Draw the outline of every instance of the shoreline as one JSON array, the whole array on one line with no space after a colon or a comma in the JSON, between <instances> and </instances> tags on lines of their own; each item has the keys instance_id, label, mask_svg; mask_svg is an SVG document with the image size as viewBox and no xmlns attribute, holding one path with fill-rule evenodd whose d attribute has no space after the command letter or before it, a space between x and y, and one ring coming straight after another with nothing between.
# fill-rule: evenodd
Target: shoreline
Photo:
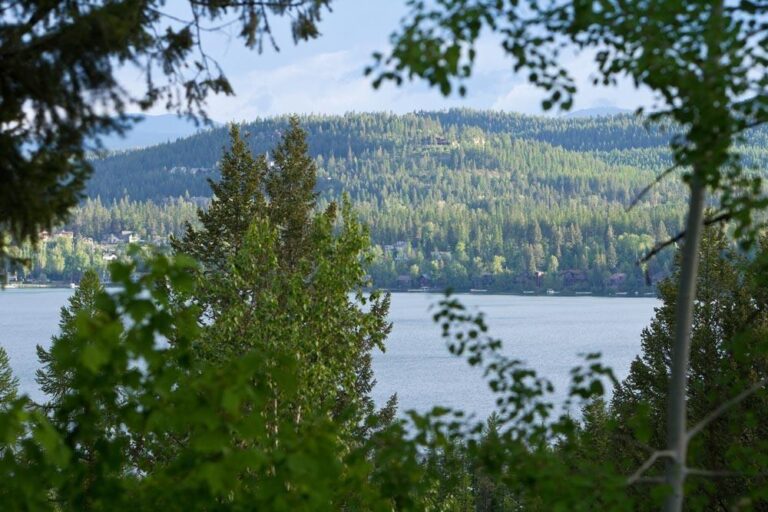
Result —
<instances>
[{"instance_id":1,"label":"shoreline","mask_svg":"<svg viewBox=\"0 0 768 512\"><path fill-rule=\"evenodd\" d=\"M651 298L658 298L657 294L648 292L636 295L628 292L622 292L610 294L590 292L559 292L555 293L537 292L491 291L461 290L452 292L453 295L474 295L478 296L489 295L503 295L521 297L533 297L546 298L567 297L571 298L580 297L592 297L626 299ZM0 291L11 290L73 289L77 286L70 283L10 283L1 288ZM379 291L394 294L412 294L445 295L445 290L437 289L418 289L402 290L381 288L377 289L365 288L365 292ZM109 287L109 283L104 285Z\"/></svg>"},{"instance_id":2,"label":"shoreline","mask_svg":"<svg viewBox=\"0 0 768 512\"><path fill-rule=\"evenodd\" d=\"M461 290L452 290L451 295L474 295L478 296L489 295L504 295L522 297L543 297L547 298L566 297L572 298L581 297L617 298L624 299L658 298L658 294L651 292L635 294L627 292L611 293L613 294L590 292L558 292L553 294L549 294L545 292L532 293L509 291L483 291ZM380 288L365 288L364 291L368 292L377 291L395 294L415 294L438 295L445 295L445 289L408 290L404 290Z\"/></svg>"}]
</instances>

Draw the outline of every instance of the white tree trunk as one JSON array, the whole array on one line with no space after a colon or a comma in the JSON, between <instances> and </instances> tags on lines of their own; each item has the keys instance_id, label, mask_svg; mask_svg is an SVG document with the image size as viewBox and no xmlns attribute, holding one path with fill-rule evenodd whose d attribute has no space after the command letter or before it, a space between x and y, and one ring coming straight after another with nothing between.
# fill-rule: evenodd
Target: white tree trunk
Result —
<instances>
[{"instance_id":1,"label":"white tree trunk","mask_svg":"<svg viewBox=\"0 0 768 512\"><path fill-rule=\"evenodd\" d=\"M694 302L695 303L700 241L703 225L706 189L698 170L694 169L690 187L689 208L682 256L680 278L676 306L675 329L675 337L671 355L671 373L669 386L667 420L667 449L673 455L667 469L666 482L671 488L671 494L667 496L664 505L664 512L681 512L684 498L684 486L686 475L686 463L688 443L687 432L687 383Z\"/></svg>"}]
</instances>

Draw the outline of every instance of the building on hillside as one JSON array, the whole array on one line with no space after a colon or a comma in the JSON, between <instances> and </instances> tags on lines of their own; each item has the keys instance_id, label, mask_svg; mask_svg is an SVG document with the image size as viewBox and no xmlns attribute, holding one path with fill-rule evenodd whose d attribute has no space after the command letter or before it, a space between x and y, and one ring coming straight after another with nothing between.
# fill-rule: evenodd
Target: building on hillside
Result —
<instances>
[{"instance_id":1,"label":"building on hillside","mask_svg":"<svg viewBox=\"0 0 768 512\"><path fill-rule=\"evenodd\" d=\"M136 243L140 242L140 237L134 232L130 230L122 230L121 233L121 240L128 243Z\"/></svg>"},{"instance_id":2,"label":"building on hillside","mask_svg":"<svg viewBox=\"0 0 768 512\"><path fill-rule=\"evenodd\" d=\"M627 273L615 273L610 275L608 285L613 288L617 288L621 286L626 282L627 278Z\"/></svg>"},{"instance_id":3,"label":"building on hillside","mask_svg":"<svg viewBox=\"0 0 768 512\"><path fill-rule=\"evenodd\" d=\"M452 256L451 252L447 251L443 251L433 250L431 253L432 260L447 262L452 260Z\"/></svg>"},{"instance_id":4,"label":"building on hillside","mask_svg":"<svg viewBox=\"0 0 768 512\"><path fill-rule=\"evenodd\" d=\"M588 277L586 272L582 270L578 269L568 269L560 272L560 277L563 281L563 284L567 287L582 284L588 282Z\"/></svg>"}]
</instances>

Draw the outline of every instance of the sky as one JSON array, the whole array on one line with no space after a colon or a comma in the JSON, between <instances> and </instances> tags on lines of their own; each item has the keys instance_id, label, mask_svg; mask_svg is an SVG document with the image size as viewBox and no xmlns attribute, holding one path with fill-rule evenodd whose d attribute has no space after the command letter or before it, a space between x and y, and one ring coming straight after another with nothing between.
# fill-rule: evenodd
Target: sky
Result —
<instances>
[{"instance_id":1,"label":"sky","mask_svg":"<svg viewBox=\"0 0 768 512\"><path fill-rule=\"evenodd\" d=\"M262 53L246 49L236 34L236 27L205 36L205 50L218 61L237 93L232 97L211 97L208 102L208 114L216 122L247 121L257 118L289 113L305 113L342 114L348 112L384 111L402 113L418 110L436 110L458 107L499 110L540 115L543 95L523 78L513 73L510 59L505 56L492 35L485 35L478 44L478 58L465 97L444 97L437 91L420 82L406 83L399 87L388 84L377 90L373 89L370 78L363 75L364 68L373 62L371 55L376 51L387 52L389 37L407 12L404 0L333 0L333 11L325 14L319 26L322 36L318 39L294 45L287 26L278 22L276 33L280 52L268 48ZM615 107L632 110L652 104L652 95L646 91L635 89L628 80L610 88L592 86L590 72L594 67L591 54L574 55L565 64L576 81L578 90L573 110L601 107ZM135 80L138 87L140 77L126 72L124 79L128 86ZM159 109L149 113L164 113Z\"/></svg>"}]
</instances>

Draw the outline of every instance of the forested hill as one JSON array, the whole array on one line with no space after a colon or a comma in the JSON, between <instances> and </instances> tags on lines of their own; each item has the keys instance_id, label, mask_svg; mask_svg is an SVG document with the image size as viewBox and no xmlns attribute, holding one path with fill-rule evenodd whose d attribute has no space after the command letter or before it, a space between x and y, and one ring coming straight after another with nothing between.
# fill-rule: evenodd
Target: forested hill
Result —
<instances>
[{"instance_id":1,"label":"forested hill","mask_svg":"<svg viewBox=\"0 0 768 512\"><path fill-rule=\"evenodd\" d=\"M303 117L302 126L307 130L311 152L318 164L321 202L348 194L370 228L379 256L371 272L378 285L408 287L424 284L507 289L552 288L647 291L646 278L656 279L669 271L670 257L667 253L654 260L645 275L634 263L641 254L681 225L683 189L675 177L662 182L636 207L627 213L626 206L669 163L668 142L671 135L668 127L649 127L632 115L590 118L545 118L495 112L454 110L396 115L382 113ZM211 194L205 178L216 177L216 163L227 143L227 129L216 129L171 143L115 155L95 161L95 174L89 185L89 196L101 199L100 209L126 196L135 201L163 202L170 197L197 197ZM266 152L275 145L288 119L283 117L248 122L244 129L254 153ZM751 133L744 155L761 164L766 160L766 132Z\"/></svg>"},{"instance_id":2,"label":"forested hill","mask_svg":"<svg viewBox=\"0 0 768 512\"><path fill-rule=\"evenodd\" d=\"M665 147L669 134L660 129L649 130L631 115L585 119L552 119L495 112L452 110L445 112L430 113L426 112L400 116L388 114L357 114L303 118L303 125L309 133L310 149L314 156L346 160L351 156L360 161L378 158L383 154L394 157L401 164L411 164L425 156L439 157L440 163L450 168L459 169L466 165L499 167L493 160L495 143L511 140L521 140L545 142L572 151L609 151ZM97 172L90 184L89 194L106 200L123 195L124 190L134 199L155 199L182 194L186 191L193 195L208 195L204 179L190 177L190 170L213 169L227 140L226 129L220 128L174 142L119 154L95 161ZM286 123L286 118L270 118L249 123L245 126L252 149L259 154L273 147ZM150 182L136 183L138 177L149 178Z\"/></svg>"}]
</instances>

